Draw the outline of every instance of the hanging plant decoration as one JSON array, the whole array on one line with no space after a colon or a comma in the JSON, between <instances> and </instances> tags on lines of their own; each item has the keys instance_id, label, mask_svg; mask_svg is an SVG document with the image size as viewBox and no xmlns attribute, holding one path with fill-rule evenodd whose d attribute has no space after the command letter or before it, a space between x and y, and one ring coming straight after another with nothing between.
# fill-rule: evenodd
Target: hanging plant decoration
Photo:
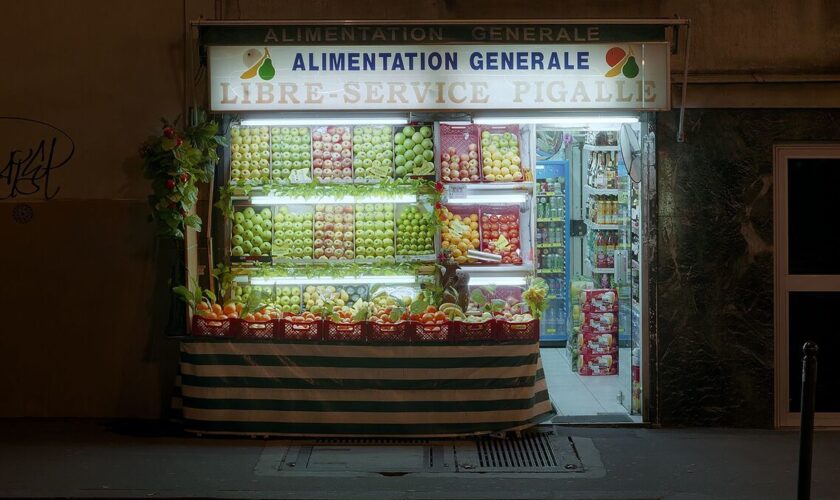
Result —
<instances>
[{"instance_id":1,"label":"hanging plant decoration","mask_svg":"<svg viewBox=\"0 0 840 500\"><path fill-rule=\"evenodd\" d=\"M217 147L226 145L225 137L218 135L218 124L214 121L198 120L196 125L182 129L178 128L178 119L171 123L162 118L162 131L160 135L149 137L140 148L140 155L144 162L145 177L151 180L153 194L148 197L152 212L150 219L156 222L159 236L183 240L187 226L200 232L202 223L200 217L192 212L198 199L198 183L206 183L212 179L218 160Z\"/></svg>"}]
</instances>

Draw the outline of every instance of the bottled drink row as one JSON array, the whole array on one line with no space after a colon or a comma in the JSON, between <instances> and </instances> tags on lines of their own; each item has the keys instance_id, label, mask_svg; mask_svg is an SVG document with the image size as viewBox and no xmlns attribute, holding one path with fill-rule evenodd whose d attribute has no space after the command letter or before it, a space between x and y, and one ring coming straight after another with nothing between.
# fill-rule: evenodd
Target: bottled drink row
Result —
<instances>
[{"instance_id":1,"label":"bottled drink row","mask_svg":"<svg viewBox=\"0 0 840 500\"><path fill-rule=\"evenodd\" d=\"M595 195L589 197L589 213L591 221L598 224L613 225L623 224L626 220L626 207L618 201L618 196L614 195Z\"/></svg>"},{"instance_id":2,"label":"bottled drink row","mask_svg":"<svg viewBox=\"0 0 840 500\"><path fill-rule=\"evenodd\" d=\"M565 256L564 249L560 248L554 248L552 249L542 249L538 251L539 268L542 269L558 270L563 271L565 267Z\"/></svg>"},{"instance_id":3,"label":"bottled drink row","mask_svg":"<svg viewBox=\"0 0 840 500\"><path fill-rule=\"evenodd\" d=\"M559 225L543 226L541 225L536 232L536 242L538 245L544 243L564 243L564 226L560 223L555 223Z\"/></svg>"},{"instance_id":4,"label":"bottled drink row","mask_svg":"<svg viewBox=\"0 0 840 500\"><path fill-rule=\"evenodd\" d=\"M537 218L564 218L564 201L562 197L558 196L553 196L551 197L539 197L537 204Z\"/></svg>"},{"instance_id":5,"label":"bottled drink row","mask_svg":"<svg viewBox=\"0 0 840 500\"><path fill-rule=\"evenodd\" d=\"M614 189L619 188L618 161L618 152L593 152L590 156L590 161L588 169L588 184L594 188L605 189Z\"/></svg>"},{"instance_id":6,"label":"bottled drink row","mask_svg":"<svg viewBox=\"0 0 840 500\"><path fill-rule=\"evenodd\" d=\"M610 230L605 231L595 231L593 238L593 253L596 258L594 263L596 268L610 268L614 267L614 254L617 249L620 249L620 241L622 238L618 231Z\"/></svg>"}]
</instances>

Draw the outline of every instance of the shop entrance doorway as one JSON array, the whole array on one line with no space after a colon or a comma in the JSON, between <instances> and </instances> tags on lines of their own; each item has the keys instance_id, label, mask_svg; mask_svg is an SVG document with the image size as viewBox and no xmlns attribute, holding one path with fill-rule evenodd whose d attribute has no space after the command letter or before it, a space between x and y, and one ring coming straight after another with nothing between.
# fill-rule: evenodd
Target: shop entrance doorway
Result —
<instances>
[{"instance_id":1,"label":"shop entrance doorway","mask_svg":"<svg viewBox=\"0 0 840 500\"><path fill-rule=\"evenodd\" d=\"M549 283L551 303L541 326L542 357L551 398L558 412L555 422L576 423L632 423L641 421L643 282L642 230L644 226L642 177L643 161L653 161L655 155L646 153L654 148L652 135L647 134L648 120L639 116L593 117L535 126L537 161L536 177L535 271Z\"/></svg>"},{"instance_id":2,"label":"shop entrance doorway","mask_svg":"<svg viewBox=\"0 0 840 500\"><path fill-rule=\"evenodd\" d=\"M801 401L802 345L807 341L817 342L819 349L816 398L816 425L840 426L840 368L833 362L840 349L840 340L830 319L831 315L840 308L840 261L835 250L840 244L840 234L833 225L825 226L823 215L832 213L837 187L840 183L840 144L777 145L774 152L775 289L776 423L778 427L799 425Z\"/></svg>"}]
</instances>

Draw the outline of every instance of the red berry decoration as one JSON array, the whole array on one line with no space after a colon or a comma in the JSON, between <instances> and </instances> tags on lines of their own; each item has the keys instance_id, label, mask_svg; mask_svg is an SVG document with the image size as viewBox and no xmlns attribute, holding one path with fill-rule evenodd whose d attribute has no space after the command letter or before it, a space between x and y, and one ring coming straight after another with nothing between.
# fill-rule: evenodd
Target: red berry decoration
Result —
<instances>
[{"instance_id":1,"label":"red berry decoration","mask_svg":"<svg viewBox=\"0 0 840 500\"><path fill-rule=\"evenodd\" d=\"M176 183L174 179L167 179L165 183L166 187L170 190L174 190L176 186Z\"/></svg>"},{"instance_id":2,"label":"red berry decoration","mask_svg":"<svg viewBox=\"0 0 840 500\"><path fill-rule=\"evenodd\" d=\"M169 139L171 139L175 137L175 129L172 127L166 126L168 127L164 127L163 132L164 136Z\"/></svg>"},{"instance_id":3,"label":"red berry decoration","mask_svg":"<svg viewBox=\"0 0 840 500\"><path fill-rule=\"evenodd\" d=\"M182 183L186 183L189 179L190 178L189 173L183 173L182 175L181 173L180 179Z\"/></svg>"},{"instance_id":4,"label":"red berry decoration","mask_svg":"<svg viewBox=\"0 0 840 500\"><path fill-rule=\"evenodd\" d=\"M176 137L175 143L176 147L178 147L183 144L183 139L179 137L177 139Z\"/></svg>"}]
</instances>

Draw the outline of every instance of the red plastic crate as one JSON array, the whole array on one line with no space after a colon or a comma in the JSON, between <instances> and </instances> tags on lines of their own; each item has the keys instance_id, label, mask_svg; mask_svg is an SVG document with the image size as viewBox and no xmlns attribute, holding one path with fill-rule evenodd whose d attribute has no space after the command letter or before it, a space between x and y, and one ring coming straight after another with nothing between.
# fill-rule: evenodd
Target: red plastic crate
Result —
<instances>
[{"instance_id":1,"label":"red plastic crate","mask_svg":"<svg viewBox=\"0 0 840 500\"><path fill-rule=\"evenodd\" d=\"M502 255L502 252L494 248L490 248L489 241L497 241L498 237L492 238L491 233L493 230L498 231L500 235L504 233L501 229L502 225L508 226L507 232L508 236L508 246L506 250L510 251L508 258L511 262L500 262L503 264L512 265L510 264L522 265L521 239L521 220L518 206L482 206L480 218L481 251ZM518 231L518 235L514 237L512 231ZM516 224L516 229L510 226ZM484 241L487 237L488 241Z\"/></svg>"},{"instance_id":2,"label":"red plastic crate","mask_svg":"<svg viewBox=\"0 0 840 500\"><path fill-rule=\"evenodd\" d=\"M491 319L480 323L472 323L457 321L452 322L452 327L454 338L459 341L484 340L490 340L494 338L494 326L495 320Z\"/></svg>"},{"instance_id":3,"label":"red plastic crate","mask_svg":"<svg viewBox=\"0 0 840 500\"><path fill-rule=\"evenodd\" d=\"M254 339L271 339L275 338L276 334L279 330L279 326L277 320L273 320L264 322L251 322L240 319L233 320L233 331L235 331L235 336L239 338Z\"/></svg>"},{"instance_id":4,"label":"red plastic crate","mask_svg":"<svg viewBox=\"0 0 840 500\"><path fill-rule=\"evenodd\" d=\"M369 321L366 337L369 342L411 342L411 324L407 321L403 321L395 323L380 323L373 321Z\"/></svg>"},{"instance_id":5,"label":"red plastic crate","mask_svg":"<svg viewBox=\"0 0 840 500\"><path fill-rule=\"evenodd\" d=\"M534 320L527 322L517 322L517 323L501 320L496 320L496 335L497 340L533 340L535 341L539 339L539 320Z\"/></svg>"},{"instance_id":6,"label":"red plastic crate","mask_svg":"<svg viewBox=\"0 0 840 500\"><path fill-rule=\"evenodd\" d=\"M518 146L520 161L520 169L522 173L522 178L518 180L497 180L489 181L483 173L485 165L484 158L484 149L480 155L479 164L482 171L482 182L523 182L527 179L529 170L525 164L526 158L523 152L523 145L521 131L519 125L512 124L510 125L488 126L479 127L479 137L480 139L484 131L488 131L491 135L498 135L508 132L516 137Z\"/></svg>"},{"instance_id":7,"label":"red plastic crate","mask_svg":"<svg viewBox=\"0 0 840 500\"><path fill-rule=\"evenodd\" d=\"M412 322L413 338L414 342L442 342L455 340L452 329L452 322L445 322L441 324L426 324L418 322Z\"/></svg>"},{"instance_id":8,"label":"red plastic crate","mask_svg":"<svg viewBox=\"0 0 840 500\"><path fill-rule=\"evenodd\" d=\"M335 341L351 341L360 342L365 339L364 332L364 323L360 322L354 323L336 323L328 320L325 324L324 340Z\"/></svg>"},{"instance_id":9,"label":"red plastic crate","mask_svg":"<svg viewBox=\"0 0 840 500\"><path fill-rule=\"evenodd\" d=\"M228 337L232 336L232 319L224 319L220 320L204 318L198 315L194 315L192 321L191 336L208 337Z\"/></svg>"},{"instance_id":10,"label":"red plastic crate","mask_svg":"<svg viewBox=\"0 0 840 500\"><path fill-rule=\"evenodd\" d=\"M283 338L290 340L320 340L322 336L322 321L302 322L295 322L287 319L283 321Z\"/></svg>"},{"instance_id":11,"label":"red plastic crate","mask_svg":"<svg viewBox=\"0 0 840 500\"><path fill-rule=\"evenodd\" d=\"M440 155L441 175L440 177L443 182L481 182L480 153L480 136L478 128L474 125L470 124L459 125L442 123L439 128L440 132ZM442 171L444 158L444 154L450 154L449 149L454 148L457 155L469 154L469 144L476 144L476 175L478 175L478 179L471 181L452 180L448 181L443 179Z\"/></svg>"}]
</instances>

